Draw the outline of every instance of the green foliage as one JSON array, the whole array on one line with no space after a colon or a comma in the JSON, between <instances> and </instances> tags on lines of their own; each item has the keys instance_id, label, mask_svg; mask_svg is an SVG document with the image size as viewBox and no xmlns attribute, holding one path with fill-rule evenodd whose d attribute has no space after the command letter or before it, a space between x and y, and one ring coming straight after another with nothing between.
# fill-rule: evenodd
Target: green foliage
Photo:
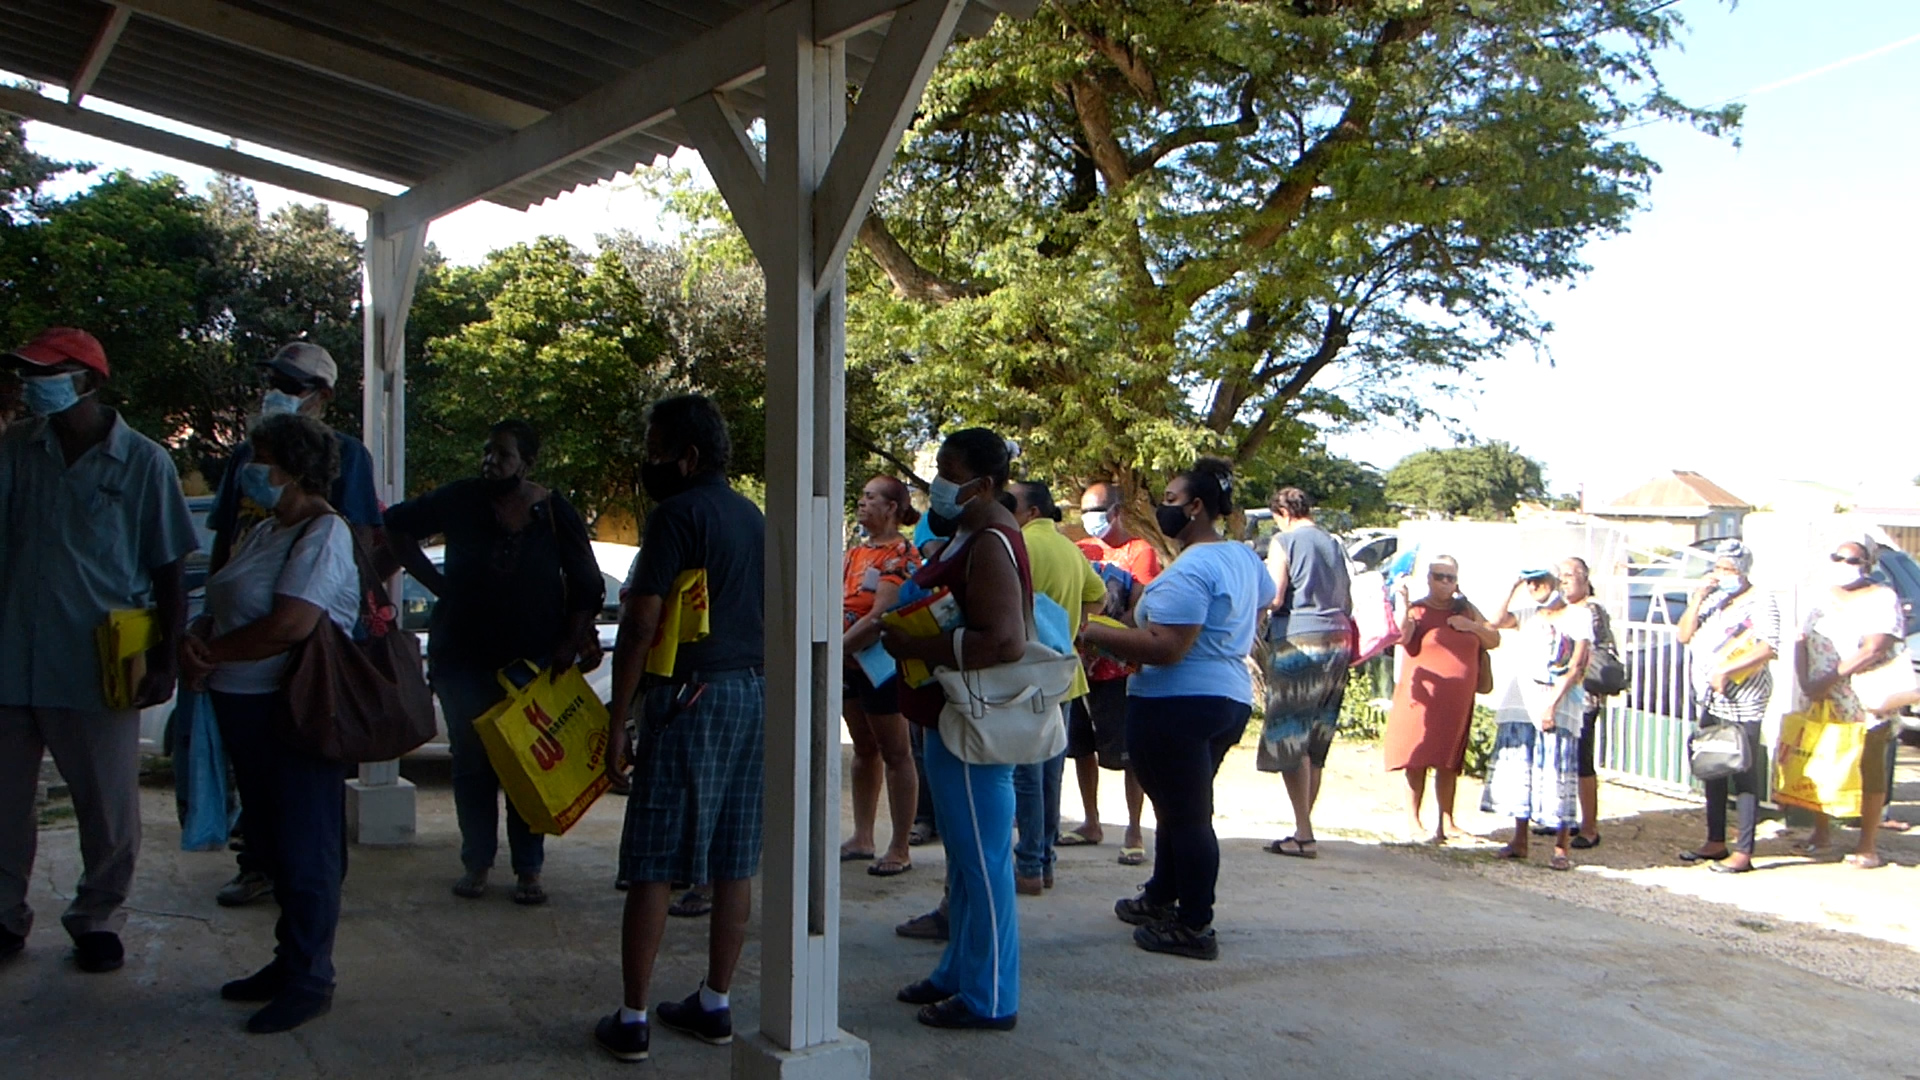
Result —
<instances>
[{"instance_id":1,"label":"green foliage","mask_svg":"<svg viewBox=\"0 0 1920 1080\"><path fill-rule=\"evenodd\" d=\"M22 119L9 113L0 113L0 231L31 216L41 187L48 179L77 167L47 158L32 151L26 145L25 124Z\"/></svg>"},{"instance_id":2,"label":"green foliage","mask_svg":"<svg viewBox=\"0 0 1920 1080\"><path fill-rule=\"evenodd\" d=\"M1287 487L1299 487L1314 500L1317 518L1327 525L1337 519L1344 522L1339 528L1387 525L1399 520L1386 495L1386 478L1371 465L1342 458L1328 451L1325 444L1316 440L1277 460L1265 455L1244 467L1240 499L1244 506L1266 506L1274 491Z\"/></svg>"},{"instance_id":3,"label":"green foliage","mask_svg":"<svg viewBox=\"0 0 1920 1080\"><path fill-rule=\"evenodd\" d=\"M1518 501L1547 498L1542 466L1507 443L1496 441L1444 449L1426 449L1401 460L1386 475L1386 497L1391 503L1413 509L1488 520L1509 519Z\"/></svg>"},{"instance_id":4,"label":"green foliage","mask_svg":"<svg viewBox=\"0 0 1920 1080\"><path fill-rule=\"evenodd\" d=\"M1482 705L1476 704L1473 711L1467 747L1464 756L1462 775L1483 778L1488 774L1497 736L1498 724L1494 710Z\"/></svg>"},{"instance_id":5,"label":"green foliage","mask_svg":"<svg viewBox=\"0 0 1920 1080\"><path fill-rule=\"evenodd\" d=\"M114 372L104 395L135 428L171 446L183 468L208 470L244 438L244 420L260 393L254 367L290 338L305 336L329 348L343 368L335 421L350 426L358 415L358 241L332 221L324 207L289 207L263 220L250 190L224 177L204 196L190 194L171 176L140 178L117 171L86 190L61 201L31 197L32 216L0 228L0 337L16 343L51 325L79 326L100 338Z\"/></svg>"},{"instance_id":6,"label":"green foliage","mask_svg":"<svg viewBox=\"0 0 1920 1080\"><path fill-rule=\"evenodd\" d=\"M660 247L623 234L603 238L603 252L592 258L556 236L495 251L481 267L449 267L436 257L424 270L414 309L425 337L409 370L409 487L417 492L476 472L487 427L510 416L528 420L543 436L537 475L574 498L590 519L612 509L638 515L644 506L639 479L646 406L661 396L695 390L713 395L728 419L734 441L736 474L759 475L764 457L764 290L756 270L712 264L696 273L686 250Z\"/></svg>"},{"instance_id":7,"label":"green foliage","mask_svg":"<svg viewBox=\"0 0 1920 1080\"><path fill-rule=\"evenodd\" d=\"M1315 430L1381 420L1419 421L1484 356L1541 345L1549 327L1523 303L1524 290L1576 281L1585 242L1620 231L1644 201L1655 165L1617 132L1650 119L1674 118L1720 135L1737 121L1737 110L1693 111L1666 94L1653 59L1681 27L1671 5L1632 0L1533 0L1445 5L1424 1L1309 3L1268 0L1051 0L1031 20L1007 22L950 52L939 69L850 266L849 385L872 395L860 439L902 457L953 425L988 423L1021 441L1028 471L1066 481L1118 476L1138 489L1201 452L1223 452L1270 483L1311 447Z\"/></svg>"}]
</instances>

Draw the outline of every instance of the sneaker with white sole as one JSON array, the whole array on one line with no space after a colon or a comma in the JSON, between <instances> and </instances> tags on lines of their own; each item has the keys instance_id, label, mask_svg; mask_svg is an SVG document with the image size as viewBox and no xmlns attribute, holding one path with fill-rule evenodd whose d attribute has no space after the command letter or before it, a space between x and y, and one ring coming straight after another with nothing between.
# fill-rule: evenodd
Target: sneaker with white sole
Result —
<instances>
[{"instance_id":1,"label":"sneaker with white sole","mask_svg":"<svg viewBox=\"0 0 1920 1080\"><path fill-rule=\"evenodd\" d=\"M679 1002L661 1002L655 1006L652 1015L669 1028L695 1037L714 1045L730 1044L733 1038L730 1008L708 1011L701 1006L698 990Z\"/></svg>"},{"instance_id":2,"label":"sneaker with white sole","mask_svg":"<svg viewBox=\"0 0 1920 1080\"><path fill-rule=\"evenodd\" d=\"M648 1022L643 1020L632 1023L622 1023L618 1012L602 1017L598 1022L593 1035L595 1043L616 1059L623 1062L634 1063L645 1061L649 1055L650 1031Z\"/></svg>"}]
</instances>

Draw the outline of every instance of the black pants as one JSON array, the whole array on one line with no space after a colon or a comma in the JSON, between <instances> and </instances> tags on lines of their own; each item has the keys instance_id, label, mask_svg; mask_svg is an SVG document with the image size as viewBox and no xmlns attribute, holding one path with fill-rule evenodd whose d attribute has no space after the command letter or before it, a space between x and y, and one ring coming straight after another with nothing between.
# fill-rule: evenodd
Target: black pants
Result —
<instances>
[{"instance_id":1,"label":"black pants","mask_svg":"<svg viewBox=\"0 0 1920 1080\"><path fill-rule=\"evenodd\" d=\"M1145 899L1157 905L1178 904L1178 921L1196 930L1211 924L1220 857L1217 836L1213 827L1213 780L1225 755L1241 738L1250 717L1250 705L1227 698L1207 696L1157 697L1129 696L1127 704L1127 744L1129 761L1156 815L1154 874L1144 888Z\"/></svg>"},{"instance_id":2,"label":"black pants","mask_svg":"<svg viewBox=\"0 0 1920 1080\"><path fill-rule=\"evenodd\" d=\"M937 831L931 787L928 783L924 759L926 729L918 724L909 724L911 754L915 765L918 783L918 799L914 821L915 825L925 824Z\"/></svg>"},{"instance_id":3,"label":"black pants","mask_svg":"<svg viewBox=\"0 0 1920 1080\"><path fill-rule=\"evenodd\" d=\"M247 846L260 869L271 875L281 913L275 927L275 960L293 988L320 991L333 987L332 950L340 912L345 863L344 767L297 751L283 743L272 729L273 694L228 694L215 691L211 699L247 813Z\"/></svg>"},{"instance_id":4,"label":"black pants","mask_svg":"<svg viewBox=\"0 0 1920 1080\"><path fill-rule=\"evenodd\" d=\"M1727 800L1731 791L1738 810L1738 837L1730 847L1734 850L1751 855L1754 846L1758 812L1758 798L1768 761L1761 749L1761 723L1727 721L1708 714L1707 727L1730 722L1739 729L1745 740L1750 763L1748 769L1730 777L1703 781L1707 816L1707 840L1709 844L1725 843L1727 839Z\"/></svg>"}]
</instances>

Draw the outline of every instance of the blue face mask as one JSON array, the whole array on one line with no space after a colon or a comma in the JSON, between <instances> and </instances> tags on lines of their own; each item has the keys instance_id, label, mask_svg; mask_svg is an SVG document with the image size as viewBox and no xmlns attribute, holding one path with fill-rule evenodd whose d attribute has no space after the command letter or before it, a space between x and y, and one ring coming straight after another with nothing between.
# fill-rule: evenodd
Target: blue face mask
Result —
<instances>
[{"instance_id":1,"label":"blue face mask","mask_svg":"<svg viewBox=\"0 0 1920 1080\"><path fill-rule=\"evenodd\" d=\"M38 377L22 377L23 393L23 404L30 413L37 416L52 416L63 412L77 404L81 398L78 387L79 375L71 373Z\"/></svg>"},{"instance_id":2,"label":"blue face mask","mask_svg":"<svg viewBox=\"0 0 1920 1080\"><path fill-rule=\"evenodd\" d=\"M958 501L957 495L963 486L936 475L929 483L929 503L931 511L937 516L956 521L962 516L964 504Z\"/></svg>"},{"instance_id":3,"label":"blue face mask","mask_svg":"<svg viewBox=\"0 0 1920 1080\"><path fill-rule=\"evenodd\" d=\"M1745 585L1744 575L1735 575L1728 577L1722 577L1717 580L1716 584L1719 591L1725 594L1732 595L1738 593Z\"/></svg>"},{"instance_id":4,"label":"blue face mask","mask_svg":"<svg viewBox=\"0 0 1920 1080\"><path fill-rule=\"evenodd\" d=\"M292 395L276 389L269 389L262 398L261 413L263 418L283 414L293 414L299 411L304 401L303 397Z\"/></svg>"},{"instance_id":5,"label":"blue face mask","mask_svg":"<svg viewBox=\"0 0 1920 1080\"><path fill-rule=\"evenodd\" d=\"M242 468L239 481L242 494L265 510L272 511L280 501L286 485L275 485L270 482L270 465L251 462Z\"/></svg>"}]
</instances>

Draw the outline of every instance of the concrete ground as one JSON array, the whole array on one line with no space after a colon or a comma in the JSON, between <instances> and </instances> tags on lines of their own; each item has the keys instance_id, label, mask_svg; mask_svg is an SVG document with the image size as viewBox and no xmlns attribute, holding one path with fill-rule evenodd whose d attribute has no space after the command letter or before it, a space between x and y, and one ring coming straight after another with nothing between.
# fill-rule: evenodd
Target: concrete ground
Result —
<instances>
[{"instance_id":1,"label":"concrete ground","mask_svg":"<svg viewBox=\"0 0 1920 1080\"><path fill-rule=\"evenodd\" d=\"M1288 833L1278 780L1253 773L1250 753L1236 750L1222 771L1221 960L1210 964L1140 953L1111 913L1112 900L1132 893L1146 871L1116 865L1116 845L1063 850L1057 889L1020 902L1023 966L1021 1025L1013 1034L932 1032L891 995L932 968L939 946L897 939L892 924L938 901L940 845L916 848L914 872L877 880L846 864L842 1025L872 1043L875 1077L1523 1077L1555 1072L1607 1077L1920 1077L1920 966L1905 931L1860 937L1834 921L1742 912L1784 903L1811 917L1820 902L1779 899L1792 892L1905 920L1917 855L1903 836L1887 846L1906 867L1868 873L1771 857L1784 870L1732 878L1656 865L1698 832L1698 809L1609 787L1605 843L1571 875L1533 865L1495 864L1473 843L1439 849L1378 843L1398 830L1397 778L1380 775L1371 747L1337 747L1320 816L1322 858L1312 862L1264 854L1263 840ZM501 887L477 903L452 898L458 840L443 766L422 766L418 845L354 852L338 946L340 985L334 1013L289 1036L247 1037L243 1009L217 1000L217 985L267 960L274 907L220 910L211 895L233 870L227 855L179 852L169 792L146 790L146 834L122 972L90 977L71 968L57 915L79 869L75 833L66 822L45 827L31 896L40 918L25 955L0 967L0 1057L8 1077L435 1077L612 1076L623 1070L588 1043L590 1023L618 1000L618 894L609 881L623 802L605 799L571 835L549 843L546 908L517 909ZM654 999L690 993L704 965L703 925L677 921L671 929ZM729 1053L657 1030L649 1073L675 1077L726 1077ZM735 996L737 1025L754 1025L759 949L750 942ZM1108 822L1121 818L1119 784L1107 783L1100 798ZM1463 812L1462 824L1489 830L1499 824ZM1462 783L1462 807L1477 799L1478 785ZM1068 779L1069 825L1079 807Z\"/></svg>"}]
</instances>

